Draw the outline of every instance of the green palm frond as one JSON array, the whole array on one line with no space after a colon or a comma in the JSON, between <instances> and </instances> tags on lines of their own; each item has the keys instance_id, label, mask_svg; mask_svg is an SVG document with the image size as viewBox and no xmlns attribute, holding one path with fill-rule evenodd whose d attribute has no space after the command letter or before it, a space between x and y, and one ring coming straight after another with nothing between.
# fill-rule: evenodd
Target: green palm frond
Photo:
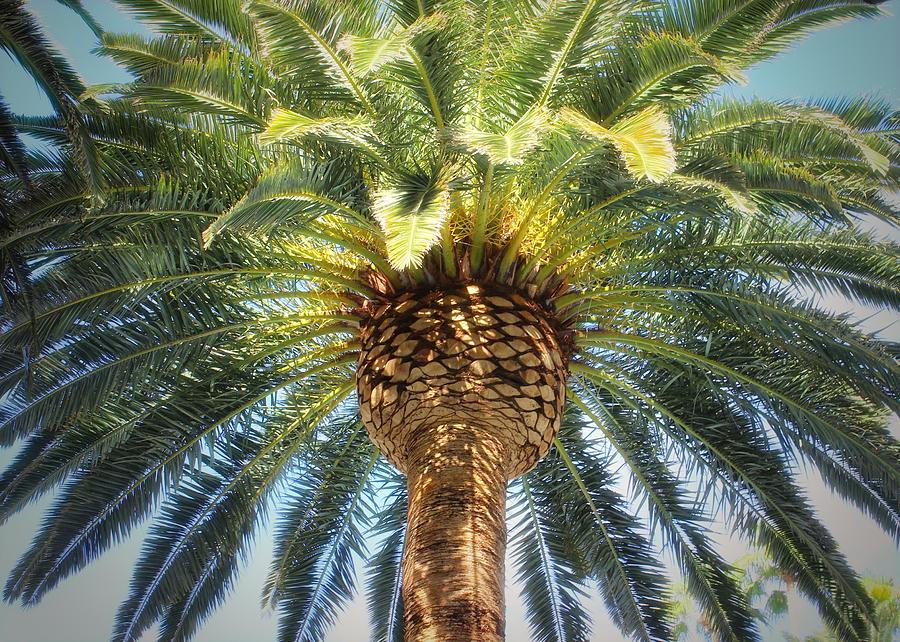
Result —
<instances>
[{"instance_id":1,"label":"green palm frond","mask_svg":"<svg viewBox=\"0 0 900 642\"><path fill-rule=\"evenodd\" d=\"M620 45L612 49L608 59L602 59L598 64L596 77L579 86L576 105L593 121L603 124L611 123L623 115L652 105L663 106L668 110L691 104L701 99L724 81L740 76L723 61L704 51L697 41L689 37L663 31L649 30L623 40Z\"/></svg>"},{"instance_id":2,"label":"green palm frond","mask_svg":"<svg viewBox=\"0 0 900 642\"><path fill-rule=\"evenodd\" d=\"M344 438L332 436L316 448L304 473L303 487L291 489L289 508L277 529L274 563L265 590L271 601L277 604L282 614L278 635L278 640L298 642L321 639L324 630L334 622L338 609L352 597L355 587L352 560L353 554L362 555L364 551L361 530L367 523L366 489L378 454L368 442L361 425L354 417Z\"/></svg>"},{"instance_id":3,"label":"green palm frond","mask_svg":"<svg viewBox=\"0 0 900 642\"><path fill-rule=\"evenodd\" d=\"M47 97L64 124L68 140L79 168L94 191L99 191L103 187L98 156L77 103L84 86L81 79L65 58L54 49L33 16L24 6L23 0L4 0L0 10L0 48L17 62L35 81ZM76 3L72 7L81 6Z\"/></svg>"},{"instance_id":4,"label":"green palm frond","mask_svg":"<svg viewBox=\"0 0 900 642\"><path fill-rule=\"evenodd\" d=\"M253 24L242 10L242 2L235 0L116 0L124 9L165 34L195 37L214 43L223 43L252 47L256 38Z\"/></svg>"},{"instance_id":5,"label":"green palm frond","mask_svg":"<svg viewBox=\"0 0 900 642\"><path fill-rule=\"evenodd\" d=\"M778 4L755 0L717 0L713 2L698 0L681 0L665 5L661 13L664 28L696 38L706 51L745 67L776 54L806 33L827 24L852 18L878 16L882 10L865 1L850 2L830 0L819 0L812 2L794 1Z\"/></svg>"},{"instance_id":6,"label":"green palm frond","mask_svg":"<svg viewBox=\"0 0 900 642\"><path fill-rule=\"evenodd\" d=\"M181 60L177 65L160 66L144 74L140 81L140 88L128 88L123 92L125 96L140 94L139 103L154 107L215 115L256 130L262 129L268 119L270 107L270 94L264 81L265 69L246 55L228 50L212 52L201 58ZM261 81L249 86L239 81L244 73L256 75Z\"/></svg>"},{"instance_id":7,"label":"green palm frond","mask_svg":"<svg viewBox=\"0 0 900 642\"><path fill-rule=\"evenodd\" d=\"M557 506L554 502L553 479L543 486L537 479L538 488L532 489L528 479L542 474L540 470L524 478L518 506L513 507L511 519L518 523L511 537L511 545L518 572L516 579L522 586L522 595L533 639L541 641L568 642L588 639L590 632L590 620L581 603L586 592L583 580L571 565L571 552L565 548L571 543L558 520Z\"/></svg>"},{"instance_id":8,"label":"green palm frond","mask_svg":"<svg viewBox=\"0 0 900 642\"><path fill-rule=\"evenodd\" d=\"M25 146L17 133L13 116L6 103L0 100L0 159L4 174L18 177L22 182L27 181L27 152Z\"/></svg>"},{"instance_id":9,"label":"green palm frond","mask_svg":"<svg viewBox=\"0 0 900 642\"><path fill-rule=\"evenodd\" d=\"M155 522L134 573L129 600L121 606L113 639L126 640L139 639L143 631L161 618L165 639L189 639L207 614L222 600L252 537L253 529L265 513L265 503L288 458L302 441L302 433L287 436L273 432L268 435L240 434L228 443L229 450L203 461L204 467L189 479L162 508L162 514ZM238 528L225 528L226 523Z\"/></svg>"},{"instance_id":10,"label":"green palm frond","mask_svg":"<svg viewBox=\"0 0 900 642\"><path fill-rule=\"evenodd\" d=\"M548 107L561 80L584 61L596 56L621 33L622 22L636 7L626 2L600 2L596 0L574 0L554 4L546 10L524 18L521 32L512 35L494 73L497 78L496 86L487 97L492 104L492 110L514 122L530 109Z\"/></svg>"},{"instance_id":11,"label":"green palm frond","mask_svg":"<svg viewBox=\"0 0 900 642\"><path fill-rule=\"evenodd\" d=\"M368 111L372 109L366 90L350 69L348 62L339 52L338 45L346 29L372 28L365 20L354 20L355 16L347 16L347 22L333 21L331 12L325 3L315 2L280 3L268 0L251 2L250 11L257 24L263 46L273 64L277 66L284 78L301 78L307 94L313 97L347 101L358 104Z\"/></svg>"},{"instance_id":12,"label":"green palm frond","mask_svg":"<svg viewBox=\"0 0 900 642\"><path fill-rule=\"evenodd\" d=\"M650 543L641 531L639 523L625 507L625 501L611 486L612 479L607 471L596 465L596 455L590 452L588 443L579 435L562 435L553 443L557 454L547 457L548 466L553 465L555 478L551 482L563 496L558 498L564 512L555 518L570 526L571 550L577 551L578 566L586 576L597 583L612 618L624 633L637 640L661 640L670 638L670 626L666 605L666 583L661 566Z\"/></svg>"},{"instance_id":13,"label":"green palm frond","mask_svg":"<svg viewBox=\"0 0 900 642\"><path fill-rule=\"evenodd\" d=\"M130 72L139 76L150 75L161 67L176 65L182 60L204 56L214 49L212 45L199 39L190 39L173 36L149 37L138 34L123 34L104 32L97 52L110 58Z\"/></svg>"},{"instance_id":14,"label":"green palm frond","mask_svg":"<svg viewBox=\"0 0 900 642\"><path fill-rule=\"evenodd\" d=\"M377 151L377 141L366 141L372 137L370 123L361 118L326 118L318 119L287 110L276 109L272 114L266 128L259 136L260 143L264 145L281 142L298 141L308 138L345 144L372 155L376 159L381 160Z\"/></svg>"},{"instance_id":15,"label":"green palm frond","mask_svg":"<svg viewBox=\"0 0 900 642\"><path fill-rule=\"evenodd\" d=\"M662 182L676 169L675 154L670 135L671 127L665 115L653 108L649 108L630 116L622 119L608 129L572 111L563 111L563 118L570 124L582 132L597 139L611 142L621 154L630 173L637 178L645 178L654 182Z\"/></svg>"},{"instance_id":16,"label":"green palm frond","mask_svg":"<svg viewBox=\"0 0 900 642\"><path fill-rule=\"evenodd\" d=\"M700 604L712 630L723 640L758 640L756 626L740 588L733 579L729 566L714 550L702 530L702 523L708 519L702 509L685 498L686 493L659 457L645 417L639 412L629 412L631 400L617 397L614 388L595 387L575 394L574 403L603 432L603 436L612 444L629 467L637 483L647 494L652 526L658 525L664 533L664 541L671 549L688 583L691 593Z\"/></svg>"},{"instance_id":17,"label":"green palm frond","mask_svg":"<svg viewBox=\"0 0 900 642\"><path fill-rule=\"evenodd\" d=\"M420 173L403 176L393 185L377 193L372 208L373 215L383 229L387 248L388 259L395 268L403 269L415 266L432 246L438 242L449 207L449 196L439 173L429 174Z\"/></svg>"},{"instance_id":18,"label":"green palm frond","mask_svg":"<svg viewBox=\"0 0 900 642\"><path fill-rule=\"evenodd\" d=\"M364 216L352 206L357 205L358 197L354 193L355 177L339 164L317 164L296 159L272 168L267 174L262 175L254 188L203 231L205 244L211 244L214 238L224 230L276 233L282 225L292 230L299 228L316 218L334 212L352 218L365 220Z\"/></svg>"},{"instance_id":19,"label":"green palm frond","mask_svg":"<svg viewBox=\"0 0 900 642\"><path fill-rule=\"evenodd\" d=\"M798 488L788 482L785 463L747 419L741 419L712 394L708 405L700 405L697 396L680 398L676 394L692 394L698 391L681 389L692 384L685 378L663 371L663 381L670 383L664 399L649 397L644 390L630 396L651 405L652 411L663 415L657 424L686 448L708 450L709 454L694 459L694 465L705 466L727 489L724 499L733 512L729 517L740 531L755 544L764 547L778 562L779 566L795 578L800 588L817 606L824 619L850 639L864 639L866 601L855 575L838 552L829 534L815 518ZM691 407L686 405L685 399L691 399ZM724 432L731 438L723 442Z\"/></svg>"},{"instance_id":20,"label":"green palm frond","mask_svg":"<svg viewBox=\"0 0 900 642\"><path fill-rule=\"evenodd\" d=\"M548 121L548 113L542 109L536 109L527 112L506 131L502 133L495 133L485 132L472 128L458 132L455 137L459 143L472 151L483 155L492 163L497 165L508 164L519 164L523 162L525 154L538 145L544 132L550 125Z\"/></svg>"},{"instance_id":21,"label":"green palm frond","mask_svg":"<svg viewBox=\"0 0 900 642\"><path fill-rule=\"evenodd\" d=\"M381 545L370 558L366 581L366 592L372 630L370 638L371 642L404 642L403 601L401 593L402 571L402 561L406 535L406 515L408 503L405 480L393 469L387 469L380 493L387 493L389 499L378 513L371 533L375 538L382 537Z\"/></svg>"}]
</instances>

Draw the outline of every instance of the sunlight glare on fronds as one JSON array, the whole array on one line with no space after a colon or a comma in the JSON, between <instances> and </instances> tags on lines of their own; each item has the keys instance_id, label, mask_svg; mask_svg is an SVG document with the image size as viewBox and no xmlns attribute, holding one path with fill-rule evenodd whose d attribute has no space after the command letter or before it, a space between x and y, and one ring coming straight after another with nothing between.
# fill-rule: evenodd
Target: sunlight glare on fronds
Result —
<instances>
[{"instance_id":1,"label":"sunlight glare on fronds","mask_svg":"<svg viewBox=\"0 0 900 642\"><path fill-rule=\"evenodd\" d=\"M587 135L600 140L612 143L622 156L628 170L637 178L645 178L653 182L662 182L676 170L676 163L671 124L667 116L657 108L649 107L631 116L626 116L607 129L603 126L572 110L566 109L560 114L563 121Z\"/></svg>"}]
</instances>

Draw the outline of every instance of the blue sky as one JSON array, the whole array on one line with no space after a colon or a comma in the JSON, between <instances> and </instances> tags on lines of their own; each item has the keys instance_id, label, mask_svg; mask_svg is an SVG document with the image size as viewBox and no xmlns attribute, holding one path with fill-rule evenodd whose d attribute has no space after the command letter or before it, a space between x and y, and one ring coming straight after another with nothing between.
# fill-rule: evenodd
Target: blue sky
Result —
<instances>
[{"instance_id":1,"label":"blue sky","mask_svg":"<svg viewBox=\"0 0 900 642\"><path fill-rule=\"evenodd\" d=\"M749 72L747 85L728 89L731 94L772 98L796 98L877 95L900 107L900 18L890 15L878 20L845 24L815 34L775 60L760 65ZM0 642L100 642L109 636L116 607L126 592L130 571L145 529L137 529L133 537L77 576L66 581L37 607L27 610L0 604ZM806 480L813 502L854 565L863 573L892 576L900 582L900 557L892 542L858 512L835 500L812 473ZM196 638L197 642L232 642L274 639L275 615L260 612L258 599L270 551L269 537L264 531L259 537L255 556L226 605L216 613ZM52 0L36 0L27 3L88 84L124 81L128 76L110 63L92 56L93 36L78 18ZM0 59L0 91L15 112L32 114L49 113L49 105L31 79L21 73L13 62L4 57ZM0 529L0 577L5 577L31 538L49 501L44 500ZM363 601L353 602L328 638L328 642L354 642L368 638L367 617ZM768 632L766 640L782 640L782 630L808 635L819 627L814 611L800 599L792 599L791 615ZM107 0L82 0L106 30L134 31L142 28ZM512 642L528 639L516 586L508 587L508 639ZM591 603L596 622L595 640L620 640L617 634L609 628L599 596L594 596ZM728 558L737 559L744 551L723 532L718 535ZM869 330L883 329L898 320L880 312L865 323ZM831 309L851 310L865 317L872 311L853 308L840 298L824 301ZM891 326L883 334L900 341L898 326ZM13 452L0 452L0 467L10 460Z\"/></svg>"}]
</instances>

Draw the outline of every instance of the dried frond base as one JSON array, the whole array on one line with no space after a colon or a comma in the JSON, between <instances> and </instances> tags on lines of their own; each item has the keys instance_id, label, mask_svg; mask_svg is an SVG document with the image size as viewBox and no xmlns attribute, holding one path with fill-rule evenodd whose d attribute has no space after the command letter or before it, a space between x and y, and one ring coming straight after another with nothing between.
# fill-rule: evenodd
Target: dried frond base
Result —
<instances>
[{"instance_id":1,"label":"dried frond base","mask_svg":"<svg viewBox=\"0 0 900 642\"><path fill-rule=\"evenodd\" d=\"M406 473L413 441L448 424L464 424L494 437L503 445L504 471L509 480L531 469L548 450L559 428L565 396L566 358L554 326L540 307L516 293L503 293L474 284L453 289L419 293L407 292L376 309L362 327L357 384L362 418L374 443L392 464Z\"/></svg>"}]
</instances>

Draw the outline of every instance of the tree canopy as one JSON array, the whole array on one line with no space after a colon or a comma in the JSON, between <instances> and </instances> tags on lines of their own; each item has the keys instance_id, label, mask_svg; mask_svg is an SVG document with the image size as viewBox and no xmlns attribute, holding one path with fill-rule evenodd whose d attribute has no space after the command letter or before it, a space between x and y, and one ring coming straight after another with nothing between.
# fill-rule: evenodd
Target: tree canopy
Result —
<instances>
[{"instance_id":1,"label":"tree canopy","mask_svg":"<svg viewBox=\"0 0 900 642\"><path fill-rule=\"evenodd\" d=\"M149 519L151 524L112 638L133 641L159 621L161 640L187 640L227 596L263 524L274 523L275 552L262 602L279 610L279 640L318 640L356 590L355 559L364 556L374 640L402 640L399 564L404 538L405 486L366 438L353 392L361 317L395 294L475 280L517 290L552 313L571 340L568 413L551 454L510 488L511 549L534 640L585 640L591 627L583 602L599 590L620 630L639 641L671 638L667 573L657 549L669 550L715 636L727 641L759 639L747 599L706 531L714 516L766 551L844 640L868 640L873 603L796 480L803 465L816 467L829 486L898 540L900 536L900 447L885 424L898 407L897 345L861 331L854 319L823 310L807 293L838 293L858 302L896 310L900 303L898 246L863 229L866 216L897 225L897 210L884 195L900 187L900 114L883 100L850 98L804 102L728 99L718 90L813 29L851 18L878 16L881 9L860 0L534 0L117 0L154 29L154 36L101 33L98 51L132 72L131 83L85 88L18 1L3 2L0 42L54 97L54 117L17 116L0 110L0 298L0 444L23 446L0 480L0 522L50 491L57 495L32 545L10 576L3 596L30 606ZM23 133L50 143L39 151L20 144Z\"/></svg>"}]
</instances>

